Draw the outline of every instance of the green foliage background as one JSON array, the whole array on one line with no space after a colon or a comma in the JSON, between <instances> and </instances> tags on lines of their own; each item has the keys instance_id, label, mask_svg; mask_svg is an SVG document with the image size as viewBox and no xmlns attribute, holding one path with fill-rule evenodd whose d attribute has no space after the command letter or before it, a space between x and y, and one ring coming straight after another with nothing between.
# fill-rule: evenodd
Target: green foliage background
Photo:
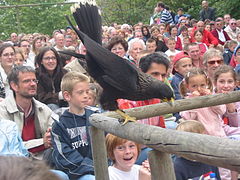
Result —
<instances>
[{"instance_id":1,"label":"green foliage background","mask_svg":"<svg viewBox=\"0 0 240 180\"><path fill-rule=\"evenodd\" d=\"M70 15L69 4L61 5L49 5L46 3L55 3L64 2L64 0L0 0L0 6L16 5L31 4L42 4L41 6L37 6L16 8L0 8L0 39L4 39L8 38L10 33L15 32L20 33L22 32L27 33L31 33L38 32L51 35L51 34L54 29L64 28L68 25L64 17L65 14ZM149 19L153 12L153 10L158 1L159 0L96 0L101 10L104 24L109 25L114 22L121 24L125 23L134 24L140 21L149 24ZM240 18L240 5L239 0L209 0L209 5L217 9L217 15L221 16L226 13L230 14L234 17L238 19ZM183 8L185 12L191 14L193 18L198 19L198 14L201 7L201 0L161 0L166 4L175 12L179 6Z\"/></svg>"}]
</instances>

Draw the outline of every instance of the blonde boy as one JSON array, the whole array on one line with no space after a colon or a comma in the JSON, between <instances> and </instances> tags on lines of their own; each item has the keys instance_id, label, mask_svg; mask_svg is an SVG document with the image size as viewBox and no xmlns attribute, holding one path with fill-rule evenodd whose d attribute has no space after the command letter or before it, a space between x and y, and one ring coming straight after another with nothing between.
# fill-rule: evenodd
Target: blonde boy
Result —
<instances>
[{"instance_id":1,"label":"blonde boy","mask_svg":"<svg viewBox=\"0 0 240 180\"><path fill-rule=\"evenodd\" d=\"M155 52L157 47L157 43L155 39L149 38L146 42L146 50L151 51L151 53L154 53Z\"/></svg>"},{"instance_id":2,"label":"blonde boy","mask_svg":"<svg viewBox=\"0 0 240 180\"><path fill-rule=\"evenodd\" d=\"M191 161L181 157L176 156L174 159L174 167L176 178L177 180L196 179L203 179L201 178L206 177L210 174L208 173L215 173L216 177L216 179L220 180L219 172L217 167L212 166L198 162L194 161ZM188 120L184 122L183 122L178 125L176 129L179 131L184 131L188 132L201 134L205 134L206 132L205 128L201 122L194 120Z\"/></svg>"},{"instance_id":3,"label":"blonde boy","mask_svg":"<svg viewBox=\"0 0 240 180\"><path fill-rule=\"evenodd\" d=\"M95 112L87 108L86 108L89 98L89 79L86 75L73 71L65 74L62 80L61 87L64 99L69 103L69 109L64 111L64 113L60 116L59 120L55 120L52 129L53 155L53 160L57 168L62 170L68 175L70 179L76 179L80 180L84 178L95 179L94 174L93 162L92 158L91 149L89 130L90 125L88 120L90 115Z\"/></svg>"},{"instance_id":4,"label":"blonde boy","mask_svg":"<svg viewBox=\"0 0 240 180\"><path fill-rule=\"evenodd\" d=\"M175 39L171 37L167 40L166 46L167 44L168 49L165 53L170 59L174 59L173 58L176 54L180 52L181 51L179 51L175 49L176 43Z\"/></svg>"}]
</instances>

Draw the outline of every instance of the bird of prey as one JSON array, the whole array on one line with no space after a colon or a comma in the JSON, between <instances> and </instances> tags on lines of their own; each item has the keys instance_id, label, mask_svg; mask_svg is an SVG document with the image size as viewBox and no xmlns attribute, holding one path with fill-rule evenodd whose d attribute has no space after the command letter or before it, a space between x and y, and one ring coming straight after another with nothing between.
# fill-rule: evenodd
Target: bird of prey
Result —
<instances>
[{"instance_id":1,"label":"bird of prey","mask_svg":"<svg viewBox=\"0 0 240 180\"><path fill-rule=\"evenodd\" d=\"M75 31L87 49L87 53L85 57L87 62L88 70L89 75L98 82L103 89L100 99L100 104L104 110L116 111L122 116L124 116L125 120L124 124L129 121L134 120L131 117L123 115L123 111L118 109L117 99L126 99L135 101L144 100L155 98L171 100L173 97L173 92L169 86L162 82L140 71L136 66L132 64L128 61L116 55L105 48L101 46L102 41L101 37L102 33L102 28L101 17L98 8L93 0L84 1L80 1L78 4L71 8L72 13L75 20L77 24L79 29L75 28L68 17L67 18L69 23Z\"/></svg>"}]
</instances>

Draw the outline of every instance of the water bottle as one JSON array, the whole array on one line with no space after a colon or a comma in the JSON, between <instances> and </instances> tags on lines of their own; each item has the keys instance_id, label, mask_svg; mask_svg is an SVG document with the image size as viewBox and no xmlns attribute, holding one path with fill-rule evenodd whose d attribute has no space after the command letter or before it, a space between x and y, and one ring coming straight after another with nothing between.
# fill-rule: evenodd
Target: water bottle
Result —
<instances>
[{"instance_id":1,"label":"water bottle","mask_svg":"<svg viewBox=\"0 0 240 180\"><path fill-rule=\"evenodd\" d=\"M216 175L215 173L210 173L210 180L217 180Z\"/></svg>"}]
</instances>

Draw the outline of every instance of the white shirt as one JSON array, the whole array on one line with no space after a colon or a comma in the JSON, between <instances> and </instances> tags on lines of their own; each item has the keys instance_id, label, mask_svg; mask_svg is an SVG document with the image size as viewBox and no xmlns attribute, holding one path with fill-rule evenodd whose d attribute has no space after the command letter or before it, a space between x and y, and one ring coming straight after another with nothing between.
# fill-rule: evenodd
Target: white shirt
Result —
<instances>
[{"instance_id":1,"label":"white shirt","mask_svg":"<svg viewBox=\"0 0 240 180\"><path fill-rule=\"evenodd\" d=\"M165 53L168 57L174 56L181 51L178 50L172 51L168 49Z\"/></svg>"},{"instance_id":2,"label":"white shirt","mask_svg":"<svg viewBox=\"0 0 240 180\"><path fill-rule=\"evenodd\" d=\"M108 169L110 180L139 180L139 172L140 166L135 164L134 164L131 169L131 170L127 172L123 171L120 170L112 166L109 166Z\"/></svg>"},{"instance_id":3,"label":"white shirt","mask_svg":"<svg viewBox=\"0 0 240 180\"><path fill-rule=\"evenodd\" d=\"M9 93L10 93L13 91L11 90L8 82L7 75L5 71L1 65L0 63L0 69L1 79L3 83L5 90L6 97Z\"/></svg>"},{"instance_id":4,"label":"white shirt","mask_svg":"<svg viewBox=\"0 0 240 180\"><path fill-rule=\"evenodd\" d=\"M217 28L216 30L218 34L218 39L223 42L227 41L226 40L226 38L225 37L222 29L219 31Z\"/></svg>"}]
</instances>

